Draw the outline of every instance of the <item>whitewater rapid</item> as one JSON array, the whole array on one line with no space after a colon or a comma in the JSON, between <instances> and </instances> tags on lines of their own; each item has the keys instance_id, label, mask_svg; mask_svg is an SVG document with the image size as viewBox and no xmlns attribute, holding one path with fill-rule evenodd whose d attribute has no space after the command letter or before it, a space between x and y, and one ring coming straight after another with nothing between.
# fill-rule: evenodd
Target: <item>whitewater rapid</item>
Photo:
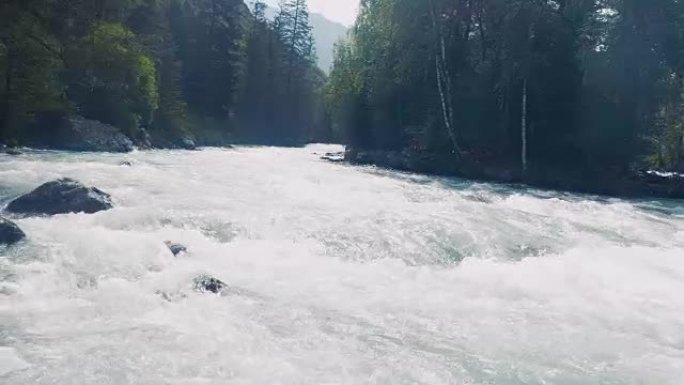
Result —
<instances>
[{"instance_id":1,"label":"whitewater rapid","mask_svg":"<svg viewBox=\"0 0 684 385\"><path fill-rule=\"evenodd\" d=\"M684 202L658 200L627 201L393 172L371 167L355 167L321 161L318 154L340 149L335 146L314 145L302 149L268 148L205 149L197 152L153 151L120 155L37 152L15 157L0 155L0 204L47 181L66 176L111 193L116 209L91 215L76 214L42 218L13 218L29 237L17 247L0 248L0 384L145 384L330 385L399 384L680 385L684 383ZM223 296L197 293L192 288L193 277L207 273L228 283L232 290ZM189 253L174 258L163 242L182 242Z\"/></svg>"}]
</instances>

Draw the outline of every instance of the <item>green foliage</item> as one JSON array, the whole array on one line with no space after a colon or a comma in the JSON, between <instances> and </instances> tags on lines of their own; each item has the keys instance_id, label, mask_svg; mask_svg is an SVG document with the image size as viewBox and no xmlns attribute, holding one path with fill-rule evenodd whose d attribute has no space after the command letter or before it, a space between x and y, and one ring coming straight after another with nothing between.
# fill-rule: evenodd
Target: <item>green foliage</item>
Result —
<instances>
[{"instance_id":1,"label":"green foliage","mask_svg":"<svg viewBox=\"0 0 684 385\"><path fill-rule=\"evenodd\" d=\"M583 170L600 168L626 170L645 156L654 153L660 167L671 168L681 163L682 76L684 71L684 6L677 0L636 1L632 0L577 0L551 1L513 0L362 0L358 19L348 40L339 44L326 95L333 126L342 131L348 144L362 148L404 150L443 154L459 152L469 161L514 164L521 161L522 147L532 167ZM523 109L523 94L527 101Z\"/></svg>"},{"instance_id":2,"label":"green foliage","mask_svg":"<svg viewBox=\"0 0 684 385\"><path fill-rule=\"evenodd\" d=\"M342 138L353 145L362 145L353 141L362 136L352 134L360 121L357 115L361 114L356 103L363 100L363 77L359 70L358 57L354 51L353 43L346 41L341 41L336 44L333 65L329 80L326 86L325 95L326 108L330 114L332 129L336 138Z\"/></svg>"},{"instance_id":3,"label":"green foliage","mask_svg":"<svg viewBox=\"0 0 684 385\"><path fill-rule=\"evenodd\" d=\"M289 56L288 60L294 60L300 58L312 64L316 62L315 50L312 32L312 26L310 25L308 8L305 0L281 0L279 12L274 23L274 28L285 47L285 53Z\"/></svg>"},{"instance_id":4,"label":"green foliage","mask_svg":"<svg viewBox=\"0 0 684 385\"><path fill-rule=\"evenodd\" d=\"M246 65L245 56L246 10L243 3L238 0L215 1L211 0L187 0L179 4L172 16L172 29L179 48L179 58L183 63L182 89L192 109L216 119L227 121L234 117L237 94L243 78Z\"/></svg>"},{"instance_id":5,"label":"green foliage","mask_svg":"<svg viewBox=\"0 0 684 385\"><path fill-rule=\"evenodd\" d=\"M271 116L285 128L278 133L276 141L301 142L313 125L318 113L323 76L315 70L312 44L304 0L297 0L298 13L297 32L286 36L285 28L279 30L265 20L263 13L252 15L241 0L69 0L24 0L0 2L0 140L33 134L37 125L39 131L49 130L56 116L76 114L117 126L133 139L145 142L149 132L153 143L164 146L178 145L185 137L207 138L213 144L231 138L239 121L240 131L249 137L271 123L256 117ZM47 124L34 124L34 117L46 117ZM283 25L291 21L282 16Z\"/></svg>"},{"instance_id":6,"label":"green foliage","mask_svg":"<svg viewBox=\"0 0 684 385\"><path fill-rule=\"evenodd\" d=\"M682 77L670 76L661 87L669 93L665 98L667 101L660 109L657 114L655 122L655 128L648 139L651 145L651 152L653 154L648 157L650 165L655 168L669 170L676 170L684 165L684 80Z\"/></svg>"},{"instance_id":7,"label":"green foliage","mask_svg":"<svg viewBox=\"0 0 684 385\"><path fill-rule=\"evenodd\" d=\"M139 127L151 125L154 114L158 107L159 97L156 80L156 70L154 62L135 41L135 35L125 26L119 23L105 22L94 25L90 32L81 41L81 45L70 52L71 76L69 87L69 93L78 111L86 117L103 121L122 128L130 135L134 135Z\"/></svg>"},{"instance_id":8,"label":"green foliage","mask_svg":"<svg viewBox=\"0 0 684 385\"><path fill-rule=\"evenodd\" d=\"M239 118L243 136L252 141L267 143L299 144L309 139L328 140L328 134L321 135L320 127L324 125L322 98L325 76L317 67L306 4L304 0L292 0L281 3L281 9L273 24L269 23L259 9L263 7L258 1L255 7L255 15L247 39L247 68L239 105Z\"/></svg>"},{"instance_id":9,"label":"green foliage","mask_svg":"<svg viewBox=\"0 0 684 385\"><path fill-rule=\"evenodd\" d=\"M62 95L63 91L58 76L63 67L60 55L61 48L60 43L50 36L44 27L34 15L20 12L16 9L9 10L5 8L1 14L5 14L7 22L0 27L0 76L2 80L0 86L0 139L15 139L20 135L18 131L22 122L31 120L40 111L58 111L66 108Z\"/></svg>"}]
</instances>

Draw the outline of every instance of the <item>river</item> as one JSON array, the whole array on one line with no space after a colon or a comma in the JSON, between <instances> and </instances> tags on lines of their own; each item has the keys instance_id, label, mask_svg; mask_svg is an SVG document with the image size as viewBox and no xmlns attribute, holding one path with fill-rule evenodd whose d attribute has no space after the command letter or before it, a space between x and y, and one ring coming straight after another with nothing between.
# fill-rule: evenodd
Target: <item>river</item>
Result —
<instances>
[{"instance_id":1,"label":"river","mask_svg":"<svg viewBox=\"0 0 684 385\"><path fill-rule=\"evenodd\" d=\"M684 203L660 200L622 200L395 172L369 167L355 167L321 161L318 154L341 149L335 146L314 145L301 149L245 147L196 151L141 151L123 155L34 152L17 157L0 156L0 204L49 180L68 176L111 193L116 208L92 215L76 214L42 218L14 218L29 236L21 245L0 250L0 384L47 384L330 385L334 384L613 385L681 385L684 378ZM228 283L231 289L222 295L196 293L192 288L193 277L207 273ZM163 243L168 240L185 244L189 252L174 258ZM118 165L126 159L132 167Z\"/></svg>"}]
</instances>

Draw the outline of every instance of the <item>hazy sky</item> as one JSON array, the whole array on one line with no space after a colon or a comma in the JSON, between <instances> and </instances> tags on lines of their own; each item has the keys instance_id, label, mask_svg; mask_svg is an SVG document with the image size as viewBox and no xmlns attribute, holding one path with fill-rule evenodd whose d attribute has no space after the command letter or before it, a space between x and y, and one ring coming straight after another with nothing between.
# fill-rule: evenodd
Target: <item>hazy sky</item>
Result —
<instances>
[{"instance_id":1,"label":"hazy sky","mask_svg":"<svg viewBox=\"0 0 684 385\"><path fill-rule=\"evenodd\" d=\"M323 14L328 19L339 22L345 25L350 26L354 22L358 9L359 0L308 0L309 9L312 12ZM265 0L266 3L272 6L277 6L279 0Z\"/></svg>"}]
</instances>

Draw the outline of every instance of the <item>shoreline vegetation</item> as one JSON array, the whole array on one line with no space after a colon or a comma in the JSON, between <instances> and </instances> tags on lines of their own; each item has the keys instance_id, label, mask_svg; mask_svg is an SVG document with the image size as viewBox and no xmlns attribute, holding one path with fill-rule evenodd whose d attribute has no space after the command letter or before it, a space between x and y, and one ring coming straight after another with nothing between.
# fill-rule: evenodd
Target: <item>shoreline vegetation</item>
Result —
<instances>
[{"instance_id":1,"label":"shoreline vegetation","mask_svg":"<svg viewBox=\"0 0 684 385\"><path fill-rule=\"evenodd\" d=\"M684 5L676 0L648 1L569 0L549 2L522 0L361 0L358 19L346 38L338 43L329 77L316 66L316 52L306 0L282 0L274 19L265 17L266 4L258 0L250 7L241 0L103 0L24 0L3 2L0 11L0 146L15 155L21 146L71 151L127 152L133 149L172 148L192 150L199 146L229 146L235 144L297 146L312 142L336 142L346 145L345 161L356 164L371 164L399 170L619 196L684 197Z\"/></svg>"},{"instance_id":2,"label":"shoreline vegetation","mask_svg":"<svg viewBox=\"0 0 684 385\"><path fill-rule=\"evenodd\" d=\"M441 154L432 154L373 150L367 151L348 148L344 152L323 154L320 159L335 163L343 163L362 166L369 165L397 171L428 175L463 178L469 180L481 181L493 183L516 184L532 187L574 193L582 193L625 198L649 198L684 199L684 174L676 173L665 173L652 170L635 170L622 174L608 170L601 174L565 174L556 169L530 169L527 175L522 175L516 164L506 165L499 163L490 164L476 163L460 163L454 159L437 159ZM0 143L0 153L15 156L23 154L22 150L30 149L41 150L45 149L75 152L93 152L124 153L133 151L137 147L132 147L124 151L110 151L106 149L68 149L53 146L47 147L6 147ZM232 148L236 145L274 145L267 143L241 142L211 146L222 148ZM186 147L157 147L137 148L141 150L156 149L202 150L199 147ZM132 166L131 162L125 161L121 165ZM298 147L306 145L301 143Z\"/></svg>"},{"instance_id":3,"label":"shoreline vegetation","mask_svg":"<svg viewBox=\"0 0 684 385\"><path fill-rule=\"evenodd\" d=\"M684 173L684 2L673 0L628 1L624 0L574 0L552 1L511 0L362 0L359 16L347 39L339 44L328 84L328 97L334 132L340 132L349 149L348 159L359 163L374 163L401 169L506 181L519 181L562 189L600 192L616 195L654 194L660 196L681 196L681 178L664 178L646 171Z\"/></svg>"},{"instance_id":4,"label":"shoreline vegetation","mask_svg":"<svg viewBox=\"0 0 684 385\"><path fill-rule=\"evenodd\" d=\"M14 0L0 3L0 142L10 146L49 147L70 150L77 141L89 142L88 150L131 147L113 132L114 127L134 145L143 148L185 148L197 145L222 145L238 140L263 141L286 144L301 143L315 137L323 121L321 99L326 75L316 66L316 55L307 5L304 0L283 0L273 20L266 19L264 3L258 0L251 10L242 0L101 0Z\"/></svg>"},{"instance_id":5,"label":"shoreline vegetation","mask_svg":"<svg viewBox=\"0 0 684 385\"><path fill-rule=\"evenodd\" d=\"M418 173L420 174L462 178L497 183L518 184L545 189L628 198L651 198L684 199L684 174L674 173L662 173L650 170L634 170L624 173L619 173L614 170L608 170L582 174L571 170L567 173L553 168L532 168L523 176L517 164L509 164L495 163L491 164L458 162L458 159L437 159L441 154L433 154L387 151L364 151L349 149L342 154L328 154L324 159L334 162L344 161L354 165L372 165L393 170Z\"/></svg>"}]
</instances>

